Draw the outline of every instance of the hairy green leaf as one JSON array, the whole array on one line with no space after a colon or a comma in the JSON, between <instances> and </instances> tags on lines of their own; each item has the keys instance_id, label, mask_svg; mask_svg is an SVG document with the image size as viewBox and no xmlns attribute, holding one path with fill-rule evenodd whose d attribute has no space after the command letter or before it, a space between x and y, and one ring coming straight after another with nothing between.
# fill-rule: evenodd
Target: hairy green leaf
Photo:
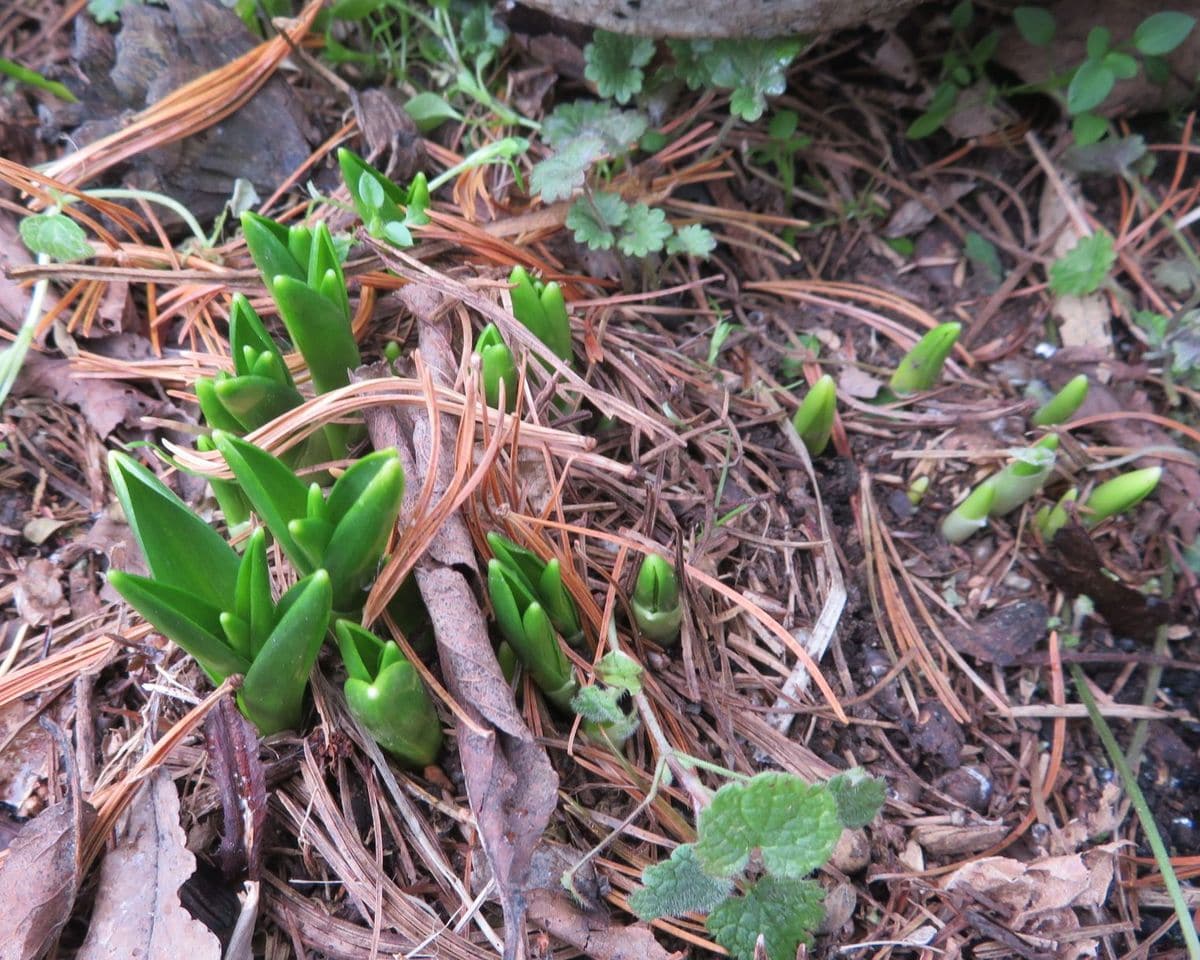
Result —
<instances>
[{"instance_id":1,"label":"hairy green leaf","mask_svg":"<svg viewBox=\"0 0 1200 960\"><path fill-rule=\"evenodd\" d=\"M578 189L583 186L588 169L604 152L604 144L600 137L588 135L579 137L534 166L530 175L530 185L533 192L541 195L544 201L549 203L568 198Z\"/></svg>"},{"instance_id":2,"label":"hairy green leaf","mask_svg":"<svg viewBox=\"0 0 1200 960\"><path fill-rule=\"evenodd\" d=\"M570 208L565 219L566 226L574 231L574 239L594 250L611 249L615 242L615 230L625 223L629 214L629 205L616 193L597 192L587 196L580 196Z\"/></svg>"},{"instance_id":3,"label":"hairy green leaf","mask_svg":"<svg viewBox=\"0 0 1200 960\"><path fill-rule=\"evenodd\" d=\"M829 779L827 787L834 797L839 821L844 827L855 829L868 825L879 812L886 797L886 785L883 780L871 777L861 768L857 767Z\"/></svg>"},{"instance_id":4,"label":"hairy green leaf","mask_svg":"<svg viewBox=\"0 0 1200 960\"><path fill-rule=\"evenodd\" d=\"M94 255L94 250L88 242L84 231L75 221L60 213L29 215L20 222L19 231L22 240L28 249L36 254L45 254L53 259L66 262L83 259Z\"/></svg>"},{"instance_id":5,"label":"hairy green leaf","mask_svg":"<svg viewBox=\"0 0 1200 960\"><path fill-rule=\"evenodd\" d=\"M596 666L597 677L610 686L636 694L642 690L641 678L643 673L642 667L630 657L622 653L613 652L606 655Z\"/></svg>"},{"instance_id":6,"label":"hairy green leaf","mask_svg":"<svg viewBox=\"0 0 1200 960\"><path fill-rule=\"evenodd\" d=\"M640 203L630 207L617 241L619 249L627 256L640 257L652 252L661 251L667 238L673 233L672 227L666 221L665 214L662 210Z\"/></svg>"},{"instance_id":7,"label":"hairy green leaf","mask_svg":"<svg viewBox=\"0 0 1200 960\"><path fill-rule=\"evenodd\" d=\"M641 91L644 77L643 67L650 61L654 54L654 41L648 38L597 30L592 43L588 44L584 50L586 78L595 84L600 95L624 104Z\"/></svg>"},{"instance_id":8,"label":"hairy green leaf","mask_svg":"<svg viewBox=\"0 0 1200 960\"><path fill-rule=\"evenodd\" d=\"M715 877L706 873L696 857L694 844L682 844L676 847L669 859L645 869L642 877L643 887L633 892L629 899L630 907L640 919L649 920L665 916L680 916L687 913L711 911L729 896L733 889L733 881L723 877Z\"/></svg>"},{"instance_id":9,"label":"hairy green leaf","mask_svg":"<svg viewBox=\"0 0 1200 960\"><path fill-rule=\"evenodd\" d=\"M585 720L600 724L611 724L618 723L625 719L625 714L618 701L622 691L615 689L594 685L580 689L571 701L570 705L572 710Z\"/></svg>"},{"instance_id":10,"label":"hairy green leaf","mask_svg":"<svg viewBox=\"0 0 1200 960\"><path fill-rule=\"evenodd\" d=\"M764 867L777 876L802 877L826 862L842 830L834 797L824 786L806 784L795 776L778 772L764 772L743 783L730 783L721 788L699 818L697 853L705 868L715 874L729 876L744 868L754 850L761 850Z\"/></svg>"},{"instance_id":11,"label":"hairy green leaf","mask_svg":"<svg viewBox=\"0 0 1200 960\"><path fill-rule=\"evenodd\" d=\"M794 960L800 943L808 944L824 916L823 891L819 884L810 880L798 880L768 876L748 888L743 896L726 900L712 911L707 921L707 927L719 944L738 960L753 960L758 936L763 935L768 960Z\"/></svg>"},{"instance_id":12,"label":"hairy green leaf","mask_svg":"<svg viewBox=\"0 0 1200 960\"><path fill-rule=\"evenodd\" d=\"M1103 230L1082 238L1071 250L1050 267L1050 289L1054 294L1083 296L1095 292L1107 277L1116 259L1113 238Z\"/></svg>"},{"instance_id":13,"label":"hairy green leaf","mask_svg":"<svg viewBox=\"0 0 1200 960\"><path fill-rule=\"evenodd\" d=\"M710 255L716 246L716 239L709 230L700 224L691 224L679 228L667 243L667 253L672 254L679 254L704 258Z\"/></svg>"},{"instance_id":14,"label":"hairy green leaf","mask_svg":"<svg viewBox=\"0 0 1200 960\"><path fill-rule=\"evenodd\" d=\"M616 154L624 151L644 133L647 127L647 121L644 115L632 110L622 110L604 102L580 100L569 104L560 104L544 122L542 132L543 138L553 149L561 149L578 137L593 136L601 139L607 152Z\"/></svg>"}]
</instances>

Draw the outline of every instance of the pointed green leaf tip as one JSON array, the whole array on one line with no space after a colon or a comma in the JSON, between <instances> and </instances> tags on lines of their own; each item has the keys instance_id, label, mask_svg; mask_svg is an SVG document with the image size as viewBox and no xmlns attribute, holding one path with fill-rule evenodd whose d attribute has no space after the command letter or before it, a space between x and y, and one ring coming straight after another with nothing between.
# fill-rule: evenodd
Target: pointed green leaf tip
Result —
<instances>
[{"instance_id":1,"label":"pointed green leaf tip","mask_svg":"<svg viewBox=\"0 0 1200 960\"><path fill-rule=\"evenodd\" d=\"M939 325L926 333L901 361L891 379L889 385L895 394L902 396L931 389L938 379L945 361L951 352L961 332L962 325L956 321Z\"/></svg>"},{"instance_id":2,"label":"pointed green leaf tip","mask_svg":"<svg viewBox=\"0 0 1200 960\"><path fill-rule=\"evenodd\" d=\"M679 638L683 612L680 602L677 577L673 566L661 556L650 554L645 558L640 569L631 601L631 606L636 624L643 635L662 646L673 645Z\"/></svg>"},{"instance_id":3,"label":"pointed green leaf tip","mask_svg":"<svg viewBox=\"0 0 1200 960\"><path fill-rule=\"evenodd\" d=\"M823 375L812 387L799 407L793 417L793 425L811 456L817 457L825 450L830 438L836 410L836 385L831 375Z\"/></svg>"},{"instance_id":4,"label":"pointed green leaf tip","mask_svg":"<svg viewBox=\"0 0 1200 960\"><path fill-rule=\"evenodd\" d=\"M1152 493L1156 487L1162 475L1162 467L1153 467L1134 471L1121 475L1098 486L1089 497L1084 506L1085 523L1091 528L1107 518L1132 508Z\"/></svg>"},{"instance_id":5,"label":"pointed green leaf tip","mask_svg":"<svg viewBox=\"0 0 1200 960\"><path fill-rule=\"evenodd\" d=\"M1089 384L1087 375L1078 375L1071 380L1055 395L1034 413L1031 419L1032 425L1042 427L1060 424L1068 420L1086 400Z\"/></svg>"},{"instance_id":6,"label":"pointed green leaf tip","mask_svg":"<svg viewBox=\"0 0 1200 960\"><path fill-rule=\"evenodd\" d=\"M809 785L793 775L777 772L764 772L745 782L729 783L716 792L710 805L701 812L698 825L697 857L705 870L717 876L731 876L744 868L755 850L760 850L764 867L775 876L798 878L806 875L827 861L842 831L834 795L822 785Z\"/></svg>"},{"instance_id":7,"label":"pointed green leaf tip","mask_svg":"<svg viewBox=\"0 0 1200 960\"><path fill-rule=\"evenodd\" d=\"M439 717L415 667L406 659L393 641L385 642L368 630L348 620L338 620L334 627L348 676L344 689L348 707L363 726L382 747L409 765L420 767L433 762L441 747L443 734Z\"/></svg>"}]
</instances>

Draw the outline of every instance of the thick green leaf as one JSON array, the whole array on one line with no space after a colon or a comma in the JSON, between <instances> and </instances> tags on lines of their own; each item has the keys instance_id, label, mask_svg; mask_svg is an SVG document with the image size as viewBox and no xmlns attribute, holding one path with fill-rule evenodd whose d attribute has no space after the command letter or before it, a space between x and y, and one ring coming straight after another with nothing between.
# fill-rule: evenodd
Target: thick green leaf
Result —
<instances>
[{"instance_id":1,"label":"thick green leaf","mask_svg":"<svg viewBox=\"0 0 1200 960\"><path fill-rule=\"evenodd\" d=\"M769 872L782 877L802 877L826 862L842 831L834 798L824 787L806 784L796 776L777 772L764 772L743 783L727 783L714 796L711 804L701 812L698 824L697 854L704 868L713 874L731 876L744 868L754 850L761 850L764 865Z\"/></svg>"},{"instance_id":2,"label":"thick green leaf","mask_svg":"<svg viewBox=\"0 0 1200 960\"><path fill-rule=\"evenodd\" d=\"M309 368L317 393L324 393L349 384L349 371L361 363L358 349L352 335L349 318L339 305L313 290L304 282L285 275L275 276L271 287L282 319L294 344L303 356Z\"/></svg>"},{"instance_id":3,"label":"thick green leaf","mask_svg":"<svg viewBox=\"0 0 1200 960\"><path fill-rule=\"evenodd\" d=\"M435 759L441 747L443 737L440 719L417 671L408 660L396 656L400 652L393 642L384 645L393 656L371 684L352 677L346 681L344 689L348 705L356 717L383 748L412 766L425 766Z\"/></svg>"},{"instance_id":4,"label":"thick green leaf","mask_svg":"<svg viewBox=\"0 0 1200 960\"><path fill-rule=\"evenodd\" d=\"M383 470L392 468L392 464L399 465L398 456L394 448L386 448L371 453L357 460L337 479L326 498L327 517L335 526L367 492ZM403 497L403 469L400 473L400 496Z\"/></svg>"},{"instance_id":5,"label":"thick green leaf","mask_svg":"<svg viewBox=\"0 0 1200 960\"><path fill-rule=\"evenodd\" d=\"M407 101L404 108L422 133L428 133L448 120L461 120L463 116L443 98L436 94L428 91L416 95Z\"/></svg>"},{"instance_id":6,"label":"thick green leaf","mask_svg":"<svg viewBox=\"0 0 1200 960\"><path fill-rule=\"evenodd\" d=\"M251 534L242 557L236 592L234 610L238 618L247 625L251 641L247 655L253 660L275 625L275 606L272 594L271 581L266 552L266 531L260 527Z\"/></svg>"},{"instance_id":7,"label":"thick green leaf","mask_svg":"<svg viewBox=\"0 0 1200 960\"><path fill-rule=\"evenodd\" d=\"M239 654L226 643L220 620L220 610L197 599L192 591L170 586L161 582L119 571L109 571L108 581L151 625L195 658L213 682L219 683L232 674L243 674L249 669L250 661Z\"/></svg>"},{"instance_id":8,"label":"thick green leaf","mask_svg":"<svg viewBox=\"0 0 1200 960\"><path fill-rule=\"evenodd\" d=\"M289 591L289 605L246 674L239 698L242 709L264 736L300 725L303 700L309 677L329 625L331 606L330 580L326 571L318 570Z\"/></svg>"},{"instance_id":9,"label":"thick green leaf","mask_svg":"<svg viewBox=\"0 0 1200 960\"><path fill-rule=\"evenodd\" d=\"M251 443L223 431L213 431L213 441L234 474L256 513L293 563L302 574L308 575L314 570L290 533L288 526L290 521L305 517L308 497L308 491L304 484L282 461Z\"/></svg>"},{"instance_id":10,"label":"thick green leaf","mask_svg":"<svg viewBox=\"0 0 1200 960\"><path fill-rule=\"evenodd\" d=\"M750 886L741 897L730 898L719 905L710 913L706 925L719 944L738 960L754 960L756 943L760 933L763 937L768 960L795 960L800 944L809 944L824 916L823 889L814 881L767 876Z\"/></svg>"},{"instance_id":11,"label":"thick green leaf","mask_svg":"<svg viewBox=\"0 0 1200 960\"><path fill-rule=\"evenodd\" d=\"M1134 45L1141 54L1151 56L1163 56L1172 51L1184 41L1195 26L1196 18L1180 12L1166 11L1150 15L1136 28L1133 39Z\"/></svg>"},{"instance_id":12,"label":"thick green leaf","mask_svg":"<svg viewBox=\"0 0 1200 960\"><path fill-rule=\"evenodd\" d=\"M200 378L195 381L194 387L204 422L211 428L239 434L245 432L246 428L244 424L226 409L216 392L216 384L230 379L224 372L220 372L216 378Z\"/></svg>"},{"instance_id":13,"label":"thick green leaf","mask_svg":"<svg viewBox=\"0 0 1200 960\"><path fill-rule=\"evenodd\" d=\"M688 913L701 913L713 910L733 892L733 881L724 877L715 877L706 873L696 857L694 844L682 844L676 847L669 859L644 870L642 878L643 887L633 892L629 899L630 907L639 918L647 921L666 916L681 916Z\"/></svg>"},{"instance_id":14,"label":"thick green leaf","mask_svg":"<svg viewBox=\"0 0 1200 960\"><path fill-rule=\"evenodd\" d=\"M305 281L307 257L300 263L289 248L290 231L287 227L247 210L241 217L244 236L251 256L270 290L275 276L286 275L301 281Z\"/></svg>"},{"instance_id":15,"label":"thick green leaf","mask_svg":"<svg viewBox=\"0 0 1200 960\"><path fill-rule=\"evenodd\" d=\"M325 552L324 565L331 575L335 608L340 611L357 610L362 604L364 587L373 579L399 512L404 492L404 471L393 451L380 451L385 455L359 497L336 520L335 527Z\"/></svg>"},{"instance_id":16,"label":"thick green leaf","mask_svg":"<svg viewBox=\"0 0 1200 960\"><path fill-rule=\"evenodd\" d=\"M213 385L213 391L224 409L243 426L243 432L254 430L301 404L304 400L295 387L259 376L247 375L215 381Z\"/></svg>"},{"instance_id":17,"label":"thick green leaf","mask_svg":"<svg viewBox=\"0 0 1200 960\"><path fill-rule=\"evenodd\" d=\"M1115 83L1116 78L1111 69L1099 60L1087 60L1077 69L1068 86L1067 97L1068 113L1075 114L1090 111L1100 105L1107 97Z\"/></svg>"},{"instance_id":18,"label":"thick green leaf","mask_svg":"<svg viewBox=\"0 0 1200 960\"><path fill-rule=\"evenodd\" d=\"M203 521L151 472L128 455L113 450L108 457L109 474L127 520L142 550L148 568L155 579L169 586L191 591L200 599L219 610L232 600L237 578L239 557L220 535Z\"/></svg>"},{"instance_id":19,"label":"thick green leaf","mask_svg":"<svg viewBox=\"0 0 1200 960\"><path fill-rule=\"evenodd\" d=\"M245 351L248 346L255 356L266 354L276 356L289 385L293 382L281 352L267 331L260 318L244 295L239 293L234 295L230 308L229 339L236 372L240 374L254 373L255 371L238 365L244 363Z\"/></svg>"}]
</instances>

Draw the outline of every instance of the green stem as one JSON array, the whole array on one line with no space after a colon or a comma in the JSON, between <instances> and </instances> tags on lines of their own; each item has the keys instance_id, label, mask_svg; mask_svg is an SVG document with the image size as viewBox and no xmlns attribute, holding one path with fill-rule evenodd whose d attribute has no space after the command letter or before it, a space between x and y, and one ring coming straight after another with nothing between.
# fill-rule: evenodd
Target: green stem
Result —
<instances>
[{"instance_id":1,"label":"green stem","mask_svg":"<svg viewBox=\"0 0 1200 960\"><path fill-rule=\"evenodd\" d=\"M466 170L497 160L507 160L525 151L529 145L527 140L517 137L507 137L502 140L488 144L472 152L463 161L448 169L429 182L428 186L431 193Z\"/></svg>"},{"instance_id":2,"label":"green stem","mask_svg":"<svg viewBox=\"0 0 1200 960\"><path fill-rule=\"evenodd\" d=\"M212 245L194 216L182 203L168 196L156 192L137 189L115 188L106 188L86 191L88 196L100 199L142 200L160 205L176 213L199 241L202 247L209 249Z\"/></svg>"},{"instance_id":3,"label":"green stem","mask_svg":"<svg viewBox=\"0 0 1200 960\"><path fill-rule=\"evenodd\" d=\"M24 322L11 345L0 354L0 408L2 408L23 366L24 360L32 343L35 330L41 317L42 306L49 284L48 278L42 278L35 284ZM49 263L49 255L39 254L36 261L39 266Z\"/></svg>"},{"instance_id":4,"label":"green stem","mask_svg":"<svg viewBox=\"0 0 1200 960\"><path fill-rule=\"evenodd\" d=\"M1069 667L1079 695L1083 700L1090 718L1108 754L1111 762L1118 772L1141 824L1175 911L1190 960L1200 960L1200 940L1177 877L1151 811L1132 771L1111 730L1099 710L1082 668L1073 662Z\"/></svg>"}]
</instances>

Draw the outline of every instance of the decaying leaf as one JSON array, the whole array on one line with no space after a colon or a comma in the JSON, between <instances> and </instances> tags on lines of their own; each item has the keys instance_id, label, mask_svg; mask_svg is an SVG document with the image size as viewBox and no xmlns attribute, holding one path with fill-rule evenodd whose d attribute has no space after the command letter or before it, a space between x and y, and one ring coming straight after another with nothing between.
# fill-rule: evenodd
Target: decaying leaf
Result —
<instances>
[{"instance_id":1,"label":"decaying leaf","mask_svg":"<svg viewBox=\"0 0 1200 960\"><path fill-rule=\"evenodd\" d=\"M85 940L77 955L78 960L115 960L136 957L140 960L173 960L182 956L192 960L219 960L222 954L216 935L188 913L179 900L179 887L195 872L195 856L185 847L185 837L179 821L179 801L174 783L165 769L159 768L141 789L131 805L117 844L104 859L93 918Z\"/></svg>"},{"instance_id":2,"label":"decaying leaf","mask_svg":"<svg viewBox=\"0 0 1200 960\"><path fill-rule=\"evenodd\" d=\"M34 627L47 626L69 615L71 609L64 599L64 593L59 577L59 568L49 560L42 558L35 558L18 574L13 593L14 605L24 621Z\"/></svg>"},{"instance_id":3,"label":"decaying leaf","mask_svg":"<svg viewBox=\"0 0 1200 960\"><path fill-rule=\"evenodd\" d=\"M521 717L493 652L485 618L465 571L473 573L478 585L478 572L469 534L461 517L455 512L442 524L413 573L432 621L445 683L471 722L457 721L456 736L469 800L500 899L505 921L505 956L523 956L526 898L533 852L555 807L558 780L544 748L538 744ZM438 436L424 411L372 408L366 412L368 430L375 448L397 447L408 477L405 512L410 517L429 472ZM444 328L436 322L442 297L434 289L409 287L404 300L417 316L420 351L436 382L452 387L457 367ZM438 502L452 484L456 424L447 418L441 425L432 503ZM360 369L361 376L384 375L381 370Z\"/></svg>"},{"instance_id":4,"label":"decaying leaf","mask_svg":"<svg viewBox=\"0 0 1200 960\"><path fill-rule=\"evenodd\" d=\"M55 942L73 907L79 883L79 848L86 824L93 814L92 808L81 798L66 737L56 725L43 719L43 726L52 731L67 766L69 797L44 811L24 826L8 848L8 855L0 865L0 890L4 891L5 907L0 912L0 960L36 960L44 955Z\"/></svg>"}]
</instances>

